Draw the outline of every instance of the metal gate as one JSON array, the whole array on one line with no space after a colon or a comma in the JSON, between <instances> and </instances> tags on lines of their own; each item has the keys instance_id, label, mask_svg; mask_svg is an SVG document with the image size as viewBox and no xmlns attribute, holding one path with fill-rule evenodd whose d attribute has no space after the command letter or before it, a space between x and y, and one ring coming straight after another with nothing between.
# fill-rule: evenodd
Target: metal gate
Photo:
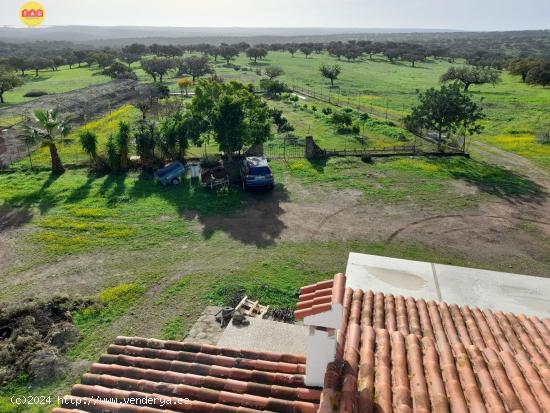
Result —
<instances>
[{"instance_id":1,"label":"metal gate","mask_svg":"<svg viewBox=\"0 0 550 413\"><path fill-rule=\"evenodd\" d=\"M305 144L284 142L282 143L264 143L264 156L271 159L296 159L305 157Z\"/></svg>"}]
</instances>

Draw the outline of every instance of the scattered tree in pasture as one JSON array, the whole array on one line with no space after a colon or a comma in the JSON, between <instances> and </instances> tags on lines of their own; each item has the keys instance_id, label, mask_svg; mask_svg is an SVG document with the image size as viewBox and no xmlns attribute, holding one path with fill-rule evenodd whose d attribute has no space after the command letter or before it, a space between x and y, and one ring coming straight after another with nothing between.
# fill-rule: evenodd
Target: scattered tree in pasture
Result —
<instances>
[{"instance_id":1,"label":"scattered tree in pasture","mask_svg":"<svg viewBox=\"0 0 550 413\"><path fill-rule=\"evenodd\" d=\"M88 61L86 60L89 54L89 52L85 50L76 50L73 52L75 57L76 62L78 65L80 68L82 63Z\"/></svg>"},{"instance_id":2,"label":"scattered tree in pasture","mask_svg":"<svg viewBox=\"0 0 550 413\"><path fill-rule=\"evenodd\" d=\"M273 80L278 77L284 74L284 70L281 68L277 66L267 66L269 67L265 68L264 73L270 80Z\"/></svg>"},{"instance_id":3,"label":"scattered tree in pasture","mask_svg":"<svg viewBox=\"0 0 550 413\"><path fill-rule=\"evenodd\" d=\"M513 75L520 75L522 80L525 84L529 71L540 63L540 60L535 58L518 58L511 61L508 66L508 71Z\"/></svg>"},{"instance_id":4,"label":"scattered tree in pasture","mask_svg":"<svg viewBox=\"0 0 550 413\"><path fill-rule=\"evenodd\" d=\"M111 65L116 60L116 56L113 54L105 52L95 52L91 54L93 59L95 63L97 63L100 68L104 68Z\"/></svg>"},{"instance_id":5,"label":"scattered tree in pasture","mask_svg":"<svg viewBox=\"0 0 550 413\"><path fill-rule=\"evenodd\" d=\"M239 55L239 50L236 48L232 46L226 45L222 45L219 49L219 53L222 58L226 60L227 65L229 65L230 61Z\"/></svg>"},{"instance_id":6,"label":"scattered tree in pasture","mask_svg":"<svg viewBox=\"0 0 550 413\"><path fill-rule=\"evenodd\" d=\"M526 80L527 83L532 84L544 86L550 86L550 60L546 61L547 62L542 61L531 69L528 74Z\"/></svg>"},{"instance_id":7,"label":"scattered tree in pasture","mask_svg":"<svg viewBox=\"0 0 550 413\"><path fill-rule=\"evenodd\" d=\"M297 52L298 48L294 46L289 46L287 49L289 53L290 53L293 58L296 52Z\"/></svg>"},{"instance_id":8,"label":"scattered tree in pasture","mask_svg":"<svg viewBox=\"0 0 550 413\"><path fill-rule=\"evenodd\" d=\"M14 70L9 67L5 66L0 66L0 103L4 103L4 93L22 85L24 83L21 77L18 76Z\"/></svg>"},{"instance_id":9,"label":"scattered tree in pasture","mask_svg":"<svg viewBox=\"0 0 550 413\"><path fill-rule=\"evenodd\" d=\"M66 50L64 53L64 56L63 56L65 60L67 65L69 65L69 69L73 69L71 68L78 63L78 60L76 55L74 51L70 50Z\"/></svg>"},{"instance_id":10,"label":"scattered tree in pasture","mask_svg":"<svg viewBox=\"0 0 550 413\"><path fill-rule=\"evenodd\" d=\"M114 79L130 79L137 80L137 77L134 71L128 66L117 60L117 61L113 62L109 67L106 68L101 72L105 75L110 77Z\"/></svg>"},{"instance_id":11,"label":"scattered tree in pasture","mask_svg":"<svg viewBox=\"0 0 550 413\"><path fill-rule=\"evenodd\" d=\"M32 68L29 59L19 56L13 56L8 58L6 62L8 66L13 68L13 69L21 71L21 75L25 77L25 71Z\"/></svg>"},{"instance_id":12,"label":"scattered tree in pasture","mask_svg":"<svg viewBox=\"0 0 550 413\"><path fill-rule=\"evenodd\" d=\"M322 64L319 69L322 76L330 80L331 82L331 86L334 86L334 80L337 80L338 76L342 73L342 69L340 65L328 65Z\"/></svg>"},{"instance_id":13,"label":"scattered tree in pasture","mask_svg":"<svg viewBox=\"0 0 550 413\"><path fill-rule=\"evenodd\" d=\"M131 67L131 64L140 60L142 56L146 54L148 49L144 44L134 43L122 48L121 52L124 60L128 65L128 67Z\"/></svg>"},{"instance_id":14,"label":"scattered tree in pasture","mask_svg":"<svg viewBox=\"0 0 550 413\"><path fill-rule=\"evenodd\" d=\"M342 42L340 41L331 41L327 46L327 50L329 54L335 57L339 60L341 60L341 56L343 55L344 50L344 46Z\"/></svg>"},{"instance_id":15,"label":"scattered tree in pasture","mask_svg":"<svg viewBox=\"0 0 550 413\"><path fill-rule=\"evenodd\" d=\"M405 119L405 123L408 129L416 133L423 129L432 130L437 132L437 138L438 148L441 150L444 137L461 129L465 134L471 135L480 133L483 127L478 122L485 118L482 108L471 99L470 96L462 92L460 84L456 82L448 85L442 85L440 90L432 88L418 94L419 104L413 108L411 112Z\"/></svg>"},{"instance_id":16,"label":"scattered tree in pasture","mask_svg":"<svg viewBox=\"0 0 550 413\"><path fill-rule=\"evenodd\" d=\"M300 47L300 51L305 55L306 59L312 54L314 50L311 46L307 45L303 45Z\"/></svg>"},{"instance_id":17,"label":"scattered tree in pasture","mask_svg":"<svg viewBox=\"0 0 550 413\"><path fill-rule=\"evenodd\" d=\"M141 65L144 71L152 77L154 82L156 82L158 76L158 79L162 84L163 78L170 70L174 68L175 64L174 60L170 58L160 58L154 57L149 59L141 59Z\"/></svg>"},{"instance_id":18,"label":"scattered tree in pasture","mask_svg":"<svg viewBox=\"0 0 550 413\"><path fill-rule=\"evenodd\" d=\"M354 43L350 43L343 47L342 54L348 61L353 61L357 59L361 56L363 52L359 46L358 46Z\"/></svg>"},{"instance_id":19,"label":"scattered tree in pasture","mask_svg":"<svg viewBox=\"0 0 550 413\"><path fill-rule=\"evenodd\" d=\"M490 83L494 85L500 81L500 73L496 69L480 67L452 67L440 77L442 82L457 81L463 85L464 91L468 91L471 85L480 85Z\"/></svg>"},{"instance_id":20,"label":"scattered tree in pasture","mask_svg":"<svg viewBox=\"0 0 550 413\"><path fill-rule=\"evenodd\" d=\"M258 58L263 59L267 56L268 52L267 49L259 47L250 47L250 48L246 50L246 54L249 59L254 60L255 64L256 63Z\"/></svg>"},{"instance_id":21,"label":"scattered tree in pasture","mask_svg":"<svg viewBox=\"0 0 550 413\"><path fill-rule=\"evenodd\" d=\"M66 137L70 133L70 128L67 120L61 118L57 109L51 109L49 110L36 110L34 113L34 118L31 122L23 126L22 135L26 142L30 144L38 144L49 148L51 160L51 169L53 174L62 174L65 170L62 162L59 156L56 144Z\"/></svg>"},{"instance_id":22,"label":"scattered tree in pasture","mask_svg":"<svg viewBox=\"0 0 550 413\"><path fill-rule=\"evenodd\" d=\"M209 62L208 56L191 56L184 59L180 60L178 64L179 74L182 75L188 75L192 77L193 83L200 77L213 73L213 70Z\"/></svg>"},{"instance_id":23,"label":"scattered tree in pasture","mask_svg":"<svg viewBox=\"0 0 550 413\"><path fill-rule=\"evenodd\" d=\"M36 57L30 60L30 68L35 71L35 77L38 77L38 74L39 70L43 70L51 67L51 61L48 59L41 57Z\"/></svg>"}]
</instances>

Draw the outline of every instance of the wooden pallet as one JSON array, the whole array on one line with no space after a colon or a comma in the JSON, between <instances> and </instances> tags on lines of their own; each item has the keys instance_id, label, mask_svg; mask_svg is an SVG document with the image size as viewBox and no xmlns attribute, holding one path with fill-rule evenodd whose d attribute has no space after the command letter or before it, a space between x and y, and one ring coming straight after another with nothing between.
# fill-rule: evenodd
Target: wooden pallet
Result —
<instances>
[{"instance_id":1,"label":"wooden pallet","mask_svg":"<svg viewBox=\"0 0 550 413\"><path fill-rule=\"evenodd\" d=\"M235 312L241 311L245 316L252 317L257 317L264 318L267 314L269 310L269 306L260 305L258 301L253 301L249 299L246 295L237 306L235 309Z\"/></svg>"}]
</instances>

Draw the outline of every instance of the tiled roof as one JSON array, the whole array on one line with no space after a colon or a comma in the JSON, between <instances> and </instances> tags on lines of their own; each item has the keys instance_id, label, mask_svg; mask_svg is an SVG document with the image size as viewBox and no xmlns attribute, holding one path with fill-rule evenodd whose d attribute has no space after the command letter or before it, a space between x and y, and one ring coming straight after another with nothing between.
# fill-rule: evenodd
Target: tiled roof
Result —
<instances>
[{"instance_id":1,"label":"tiled roof","mask_svg":"<svg viewBox=\"0 0 550 413\"><path fill-rule=\"evenodd\" d=\"M214 346L131 337L117 337L115 344L108 347L108 354L101 356L100 361L92 365L91 372L83 376L80 384L75 385L60 409L54 409L54 413L63 413L80 411L91 412L151 413L179 411L218 413L249 413L261 411L315 413L318 408L320 390L308 388L304 385L305 357L289 354L228 349Z\"/></svg>"},{"instance_id":2,"label":"tiled roof","mask_svg":"<svg viewBox=\"0 0 550 413\"><path fill-rule=\"evenodd\" d=\"M346 279L344 275L340 273L335 275L334 279L320 282L300 288L299 300L293 316L297 319L301 319L305 317L331 310L333 304L343 304Z\"/></svg>"},{"instance_id":3,"label":"tiled roof","mask_svg":"<svg viewBox=\"0 0 550 413\"><path fill-rule=\"evenodd\" d=\"M550 320L429 301L347 288L344 297L344 316L338 339L337 361L328 365L319 413L336 412L454 412L550 412Z\"/></svg>"}]
</instances>

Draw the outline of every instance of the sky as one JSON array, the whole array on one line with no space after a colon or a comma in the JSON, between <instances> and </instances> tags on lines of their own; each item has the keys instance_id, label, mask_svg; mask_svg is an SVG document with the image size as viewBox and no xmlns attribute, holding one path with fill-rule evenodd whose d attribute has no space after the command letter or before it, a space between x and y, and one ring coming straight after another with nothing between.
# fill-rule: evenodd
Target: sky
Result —
<instances>
[{"instance_id":1,"label":"sky","mask_svg":"<svg viewBox=\"0 0 550 413\"><path fill-rule=\"evenodd\" d=\"M111 26L124 25L147 26L208 27L314 27L363 28L406 28L480 30L486 31L499 30L550 29L550 0L334 0L40 0L46 11L46 18L43 25L74 25ZM0 0L0 26L22 26L18 16L23 0Z\"/></svg>"}]
</instances>

